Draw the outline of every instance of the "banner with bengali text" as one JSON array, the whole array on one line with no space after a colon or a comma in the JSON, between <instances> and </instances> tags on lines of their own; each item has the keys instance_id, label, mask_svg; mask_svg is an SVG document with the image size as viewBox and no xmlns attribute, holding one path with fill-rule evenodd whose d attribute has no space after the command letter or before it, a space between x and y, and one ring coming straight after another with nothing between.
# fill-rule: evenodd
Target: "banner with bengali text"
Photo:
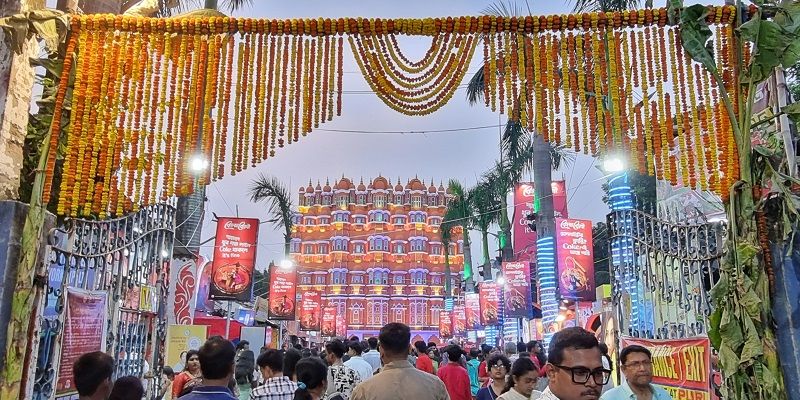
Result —
<instances>
[{"instance_id":1,"label":"banner with bengali text","mask_svg":"<svg viewBox=\"0 0 800 400\"><path fill-rule=\"evenodd\" d=\"M66 289L63 332L60 345L58 371L55 390L56 394L72 393L77 391L73 378L73 364L83 354L95 351L105 351L108 313L107 307L108 301L108 292L92 291L68 287Z\"/></svg>"},{"instance_id":2,"label":"banner with bengali text","mask_svg":"<svg viewBox=\"0 0 800 400\"><path fill-rule=\"evenodd\" d=\"M334 307L325 307L322 313L322 317L321 336L326 337L332 337L336 335L337 309Z\"/></svg>"},{"instance_id":3,"label":"banner with bengali text","mask_svg":"<svg viewBox=\"0 0 800 400\"><path fill-rule=\"evenodd\" d=\"M523 318L530 317L531 311L531 295L530 272L530 264L526 261L518 262L502 262L502 270L506 283L503 288L504 292L504 317Z\"/></svg>"},{"instance_id":4,"label":"banner with bengali text","mask_svg":"<svg viewBox=\"0 0 800 400\"><path fill-rule=\"evenodd\" d=\"M294 320L296 313L296 294L297 272L293 269L282 268L273 264L270 268L270 282L268 315L270 320Z\"/></svg>"},{"instance_id":5,"label":"banner with bengali text","mask_svg":"<svg viewBox=\"0 0 800 400\"><path fill-rule=\"evenodd\" d=\"M514 193L514 206L515 204L513 231L513 246L517 255L527 254L527 257L517 256L517 260L528 260L535 258L536 248L537 232L530 229L529 224L528 215L539 211L539 201L535 196L535 185L531 182L521 182L516 185ZM564 180L551 182L552 199L555 217L568 218L566 184ZM519 206L520 212L515 211Z\"/></svg>"},{"instance_id":6,"label":"banner with bengali text","mask_svg":"<svg viewBox=\"0 0 800 400\"><path fill-rule=\"evenodd\" d=\"M557 276L560 295L565 298L586 301L594 301L596 296L594 280L594 270L592 225L591 221L587 220L556 218L556 230Z\"/></svg>"},{"instance_id":7,"label":"banner with bengali text","mask_svg":"<svg viewBox=\"0 0 800 400\"><path fill-rule=\"evenodd\" d=\"M454 336L462 337L466 336L466 332L467 328L466 324L465 305L455 305L452 312L452 322L453 326L452 331Z\"/></svg>"},{"instance_id":8,"label":"banner with bengali text","mask_svg":"<svg viewBox=\"0 0 800 400\"><path fill-rule=\"evenodd\" d=\"M322 301L321 296L321 292L313 289L302 292L300 307L299 308L299 316L300 330L309 331L319 331L321 323L321 305Z\"/></svg>"},{"instance_id":9,"label":"banner with bengali text","mask_svg":"<svg viewBox=\"0 0 800 400\"><path fill-rule=\"evenodd\" d=\"M166 348L165 365L172 367L176 371L182 371L184 368L184 361L180 356L189 350L198 350L202 344L206 341L208 327L204 325L170 325L167 327L166 342Z\"/></svg>"},{"instance_id":10,"label":"banner with bengali text","mask_svg":"<svg viewBox=\"0 0 800 400\"><path fill-rule=\"evenodd\" d=\"M637 345L645 347L652 353L653 371L653 383L661 386L670 393L673 399L710 400L716 399L712 385L714 373L711 368L710 359L711 352L709 339L704 337L681 339L655 340L637 338L622 336L620 339L622 348L632 345Z\"/></svg>"},{"instance_id":11,"label":"banner with bengali text","mask_svg":"<svg viewBox=\"0 0 800 400\"><path fill-rule=\"evenodd\" d=\"M480 295L477 293L465 293L465 305L466 325L468 330L474 330L479 329L481 325L480 312Z\"/></svg>"},{"instance_id":12,"label":"banner with bengali text","mask_svg":"<svg viewBox=\"0 0 800 400\"><path fill-rule=\"evenodd\" d=\"M491 326L499 324L499 286L493 282L485 282L480 283L479 300L481 316L480 321L483 326Z\"/></svg>"},{"instance_id":13,"label":"banner with bengali text","mask_svg":"<svg viewBox=\"0 0 800 400\"><path fill-rule=\"evenodd\" d=\"M440 311L439 320L439 335L441 339L449 338L453 336L452 327L452 323L451 312L442 310L444 311Z\"/></svg>"},{"instance_id":14,"label":"banner with bengali text","mask_svg":"<svg viewBox=\"0 0 800 400\"><path fill-rule=\"evenodd\" d=\"M230 300L252 302L253 272L255 266L259 220L251 218L220 217L217 222L214 253L211 278L210 298L217 300Z\"/></svg>"}]
</instances>

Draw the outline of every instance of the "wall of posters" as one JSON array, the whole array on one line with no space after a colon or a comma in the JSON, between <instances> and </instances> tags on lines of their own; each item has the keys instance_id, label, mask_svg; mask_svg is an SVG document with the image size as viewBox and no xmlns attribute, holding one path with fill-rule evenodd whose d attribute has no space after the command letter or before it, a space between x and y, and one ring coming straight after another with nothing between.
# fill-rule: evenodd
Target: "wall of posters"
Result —
<instances>
[{"instance_id":1,"label":"wall of posters","mask_svg":"<svg viewBox=\"0 0 800 400\"><path fill-rule=\"evenodd\" d=\"M64 316L64 326L61 340L58 373L55 390L56 394L70 393L76 391L73 380L73 363L82 355L89 352L105 351L108 309L107 292L83 290L67 286Z\"/></svg>"},{"instance_id":2,"label":"wall of posters","mask_svg":"<svg viewBox=\"0 0 800 400\"><path fill-rule=\"evenodd\" d=\"M450 311L440 311L439 322L439 334L440 338L449 338L453 336L452 327L452 320Z\"/></svg>"},{"instance_id":3,"label":"wall of posters","mask_svg":"<svg viewBox=\"0 0 800 400\"><path fill-rule=\"evenodd\" d=\"M313 289L303 292L302 295L299 310L299 316L300 330L311 331L319 331L321 327L321 307L322 305L321 292Z\"/></svg>"},{"instance_id":4,"label":"wall of posters","mask_svg":"<svg viewBox=\"0 0 800 400\"><path fill-rule=\"evenodd\" d=\"M176 371L183 371L185 360L181 359L187 350L197 350L205 341L207 337L207 326L203 325L169 325L167 328L165 365L171 366Z\"/></svg>"},{"instance_id":5,"label":"wall of posters","mask_svg":"<svg viewBox=\"0 0 800 400\"><path fill-rule=\"evenodd\" d=\"M481 325L480 314L480 295L477 293L465 293L465 305L466 325L468 330L474 330L479 329Z\"/></svg>"},{"instance_id":6,"label":"wall of posters","mask_svg":"<svg viewBox=\"0 0 800 400\"><path fill-rule=\"evenodd\" d=\"M331 337L336 336L336 327L337 311L335 307L325 307L322 312L321 336L326 337Z\"/></svg>"},{"instance_id":7,"label":"wall of posters","mask_svg":"<svg viewBox=\"0 0 800 400\"><path fill-rule=\"evenodd\" d=\"M466 324L465 305L455 305L452 312L452 332L454 336L465 337L467 328Z\"/></svg>"},{"instance_id":8,"label":"wall of posters","mask_svg":"<svg viewBox=\"0 0 800 400\"><path fill-rule=\"evenodd\" d=\"M499 286L493 282L484 282L480 284L479 296L479 300L481 316L480 320L483 326L496 325L499 321Z\"/></svg>"},{"instance_id":9,"label":"wall of posters","mask_svg":"<svg viewBox=\"0 0 800 400\"><path fill-rule=\"evenodd\" d=\"M519 318L530 317L531 311L531 295L530 272L530 264L526 261L521 262L503 262L502 267L503 275L506 281L504 288L504 315L508 317Z\"/></svg>"},{"instance_id":10,"label":"wall of posters","mask_svg":"<svg viewBox=\"0 0 800 400\"><path fill-rule=\"evenodd\" d=\"M639 345L651 350L653 366L653 383L662 386L675 399L701 399L706 400L715 398L712 382L713 373L710 362L710 343L708 338L702 337L682 339L658 340L641 339L623 336L619 339L623 348L630 345Z\"/></svg>"},{"instance_id":11,"label":"wall of posters","mask_svg":"<svg viewBox=\"0 0 800 400\"><path fill-rule=\"evenodd\" d=\"M217 300L252 301L253 271L255 266L259 221L259 219L222 217L218 219L217 224L214 255L212 265L212 280L210 290L210 298Z\"/></svg>"},{"instance_id":12,"label":"wall of posters","mask_svg":"<svg viewBox=\"0 0 800 400\"><path fill-rule=\"evenodd\" d=\"M587 220L556 218L556 233L557 273L559 292L563 297L571 299L579 299L585 301L595 301L595 296L593 246L591 221Z\"/></svg>"},{"instance_id":13,"label":"wall of posters","mask_svg":"<svg viewBox=\"0 0 800 400\"><path fill-rule=\"evenodd\" d=\"M296 312L296 291L297 275L296 270L281 268L279 266L271 265L270 270L269 312L268 310L269 319L274 320L294 320Z\"/></svg>"}]
</instances>

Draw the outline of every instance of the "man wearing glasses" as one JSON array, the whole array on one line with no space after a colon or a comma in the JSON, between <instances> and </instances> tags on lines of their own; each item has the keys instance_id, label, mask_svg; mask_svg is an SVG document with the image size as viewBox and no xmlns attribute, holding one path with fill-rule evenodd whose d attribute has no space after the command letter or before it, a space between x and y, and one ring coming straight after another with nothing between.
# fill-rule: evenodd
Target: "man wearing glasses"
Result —
<instances>
[{"instance_id":1,"label":"man wearing glasses","mask_svg":"<svg viewBox=\"0 0 800 400\"><path fill-rule=\"evenodd\" d=\"M551 340L545 370L549 380L549 386L538 399L543 400L596 400L600 398L601 389L609 380L611 371L602 367L602 356L598 342L594 335L579 327L571 327L556 333Z\"/></svg>"},{"instance_id":2,"label":"man wearing glasses","mask_svg":"<svg viewBox=\"0 0 800 400\"><path fill-rule=\"evenodd\" d=\"M672 400L672 397L662 388L652 384L653 372L651 353L647 348L637 345L632 345L623 349L620 354L620 362L626 382L604 394L601 400Z\"/></svg>"}]
</instances>

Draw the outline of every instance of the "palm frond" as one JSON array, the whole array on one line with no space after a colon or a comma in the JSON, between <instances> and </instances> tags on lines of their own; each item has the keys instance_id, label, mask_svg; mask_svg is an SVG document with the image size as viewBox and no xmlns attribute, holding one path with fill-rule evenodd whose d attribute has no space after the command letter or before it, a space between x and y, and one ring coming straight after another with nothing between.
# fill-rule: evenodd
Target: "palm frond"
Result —
<instances>
[{"instance_id":1,"label":"palm frond","mask_svg":"<svg viewBox=\"0 0 800 400\"><path fill-rule=\"evenodd\" d=\"M258 178L253 181L250 188L250 197L252 202L265 202L267 205L267 212L271 217L268 221L277 229L284 229L286 235L290 236L293 223L293 204L290 191L275 177L268 177L260 174Z\"/></svg>"},{"instance_id":2,"label":"palm frond","mask_svg":"<svg viewBox=\"0 0 800 400\"><path fill-rule=\"evenodd\" d=\"M471 79L467 85L466 92L466 96L468 101L470 105L475 105L482 101L484 97L484 90L485 86L484 77L484 66L482 65Z\"/></svg>"},{"instance_id":3,"label":"palm frond","mask_svg":"<svg viewBox=\"0 0 800 400\"><path fill-rule=\"evenodd\" d=\"M568 148L564 145L550 144L550 152L552 167L555 171L563 167L570 167L574 162L576 158L575 152Z\"/></svg>"},{"instance_id":4,"label":"palm frond","mask_svg":"<svg viewBox=\"0 0 800 400\"><path fill-rule=\"evenodd\" d=\"M487 230L491 224L499 220L500 201L497 195L498 191L496 187L494 187L495 183L491 181L483 180L476 185L476 186L469 190L468 195L474 211L473 219L474 225L483 231Z\"/></svg>"},{"instance_id":5,"label":"palm frond","mask_svg":"<svg viewBox=\"0 0 800 400\"><path fill-rule=\"evenodd\" d=\"M531 137L527 130L519 120L509 119L506 123L502 136L501 146L506 159L510 160L514 160L520 157L526 143L531 143Z\"/></svg>"},{"instance_id":6,"label":"palm frond","mask_svg":"<svg viewBox=\"0 0 800 400\"><path fill-rule=\"evenodd\" d=\"M508 17L508 18L517 16L524 15L525 11L522 9L521 5L514 1L510 1L506 2L502 1L498 1L492 4L491 4L485 8L482 12L485 15L489 15L503 17Z\"/></svg>"},{"instance_id":7,"label":"palm frond","mask_svg":"<svg viewBox=\"0 0 800 400\"><path fill-rule=\"evenodd\" d=\"M160 11L156 15L160 17L170 17L196 9L203 8L205 4L205 0L159 0L159 7ZM220 5L219 10L231 13L241 10L245 6L253 4L253 0L222 0Z\"/></svg>"},{"instance_id":8,"label":"palm frond","mask_svg":"<svg viewBox=\"0 0 800 400\"><path fill-rule=\"evenodd\" d=\"M577 13L596 12L605 12L622 11L630 9L634 9L638 7L640 3L640 0L575 0L574 3L573 12Z\"/></svg>"}]
</instances>

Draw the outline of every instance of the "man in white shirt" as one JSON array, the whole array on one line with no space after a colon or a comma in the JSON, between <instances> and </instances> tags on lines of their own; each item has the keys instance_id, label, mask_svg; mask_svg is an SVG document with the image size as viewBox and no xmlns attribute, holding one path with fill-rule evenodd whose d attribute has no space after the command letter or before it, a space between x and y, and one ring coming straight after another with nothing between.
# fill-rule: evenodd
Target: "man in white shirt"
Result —
<instances>
[{"instance_id":1,"label":"man in white shirt","mask_svg":"<svg viewBox=\"0 0 800 400\"><path fill-rule=\"evenodd\" d=\"M373 373L380 369L382 364L381 361L381 357L377 349L378 343L378 338L372 337L366 340L370 348L370 350L363 354L363 358L371 365L373 369Z\"/></svg>"},{"instance_id":2,"label":"man in white shirt","mask_svg":"<svg viewBox=\"0 0 800 400\"><path fill-rule=\"evenodd\" d=\"M363 349L361 343L358 341L351 341L347 343L349 359L343 364L349 367L356 371L360 375L361 381L365 381L373 376L373 370L371 365L362 357Z\"/></svg>"}]
</instances>

